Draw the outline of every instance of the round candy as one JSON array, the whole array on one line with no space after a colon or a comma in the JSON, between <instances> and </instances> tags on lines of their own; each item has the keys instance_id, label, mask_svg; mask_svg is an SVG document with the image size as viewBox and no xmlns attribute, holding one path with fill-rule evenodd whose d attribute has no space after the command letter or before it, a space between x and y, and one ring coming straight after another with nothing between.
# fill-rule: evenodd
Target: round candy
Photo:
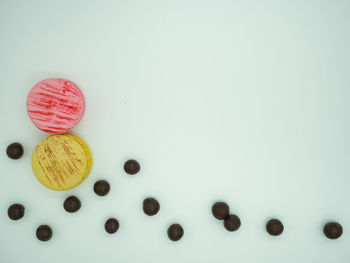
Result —
<instances>
[{"instance_id":1,"label":"round candy","mask_svg":"<svg viewBox=\"0 0 350 263\"><path fill-rule=\"evenodd\" d=\"M330 239L336 239L340 237L343 233L343 229L341 225L339 223L335 222L329 222L325 224L323 231L326 237Z\"/></svg>"},{"instance_id":2,"label":"round candy","mask_svg":"<svg viewBox=\"0 0 350 263\"><path fill-rule=\"evenodd\" d=\"M160 205L158 201L156 199L152 198L146 198L143 202L143 210L146 215L152 216L158 213L159 209L160 209Z\"/></svg>"},{"instance_id":3,"label":"round candy","mask_svg":"<svg viewBox=\"0 0 350 263\"><path fill-rule=\"evenodd\" d=\"M68 133L67 134L53 135L46 138L39 143L34 150L32 157L32 168L37 179L45 186L53 190L67 190L75 187L85 180L88 176L92 167L92 157L91 152L87 144L82 139L75 135Z\"/></svg>"},{"instance_id":4,"label":"round candy","mask_svg":"<svg viewBox=\"0 0 350 263\"><path fill-rule=\"evenodd\" d=\"M9 145L8 146L6 152L8 157L12 159L18 159L22 157L23 153L23 148L21 144L19 143L13 143Z\"/></svg>"},{"instance_id":5,"label":"round candy","mask_svg":"<svg viewBox=\"0 0 350 263\"><path fill-rule=\"evenodd\" d=\"M139 163L135 160L129 160L125 162L124 167L125 172L131 175L133 175L139 172L140 171L140 167Z\"/></svg>"},{"instance_id":6,"label":"round candy","mask_svg":"<svg viewBox=\"0 0 350 263\"><path fill-rule=\"evenodd\" d=\"M168 228L167 232L169 239L173 241L177 241L181 239L183 237L184 233L184 231L181 225L179 224L173 224Z\"/></svg>"},{"instance_id":7,"label":"round candy","mask_svg":"<svg viewBox=\"0 0 350 263\"><path fill-rule=\"evenodd\" d=\"M227 203L223 202L217 202L213 204L212 209L212 213L216 219L221 220L225 219L229 214L229 207Z\"/></svg>"},{"instance_id":8,"label":"round candy","mask_svg":"<svg viewBox=\"0 0 350 263\"><path fill-rule=\"evenodd\" d=\"M65 79L54 78L50 78L41 81L32 88L27 98L27 111L30 118L37 128L45 132L56 134L67 132L79 123L85 111L85 100L82 92L77 85L70 81Z\"/></svg>"},{"instance_id":9,"label":"round candy","mask_svg":"<svg viewBox=\"0 0 350 263\"><path fill-rule=\"evenodd\" d=\"M241 222L238 216L234 215L230 215L224 219L224 225L225 229L231 232L233 231L237 231L240 227L241 226Z\"/></svg>"},{"instance_id":10,"label":"round candy","mask_svg":"<svg viewBox=\"0 0 350 263\"><path fill-rule=\"evenodd\" d=\"M37 228L36 233L37 238L41 241L47 241L51 239L52 235L52 229L47 225L42 225Z\"/></svg>"},{"instance_id":11,"label":"round candy","mask_svg":"<svg viewBox=\"0 0 350 263\"><path fill-rule=\"evenodd\" d=\"M277 219L272 219L268 221L266 225L266 230L269 234L273 236L277 236L281 234L284 230L284 227L281 221Z\"/></svg>"},{"instance_id":12,"label":"round candy","mask_svg":"<svg viewBox=\"0 0 350 263\"><path fill-rule=\"evenodd\" d=\"M107 181L103 180L101 180L97 181L94 185L94 191L97 195L102 196L104 196L108 194L110 190L110 185Z\"/></svg>"},{"instance_id":13,"label":"round candy","mask_svg":"<svg viewBox=\"0 0 350 263\"><path fill-rule=\"evenodd\" d=\"M19 204L12 204L8 209L8 215L11 220L17 220L21 219L24 215L25 209L23 205Z\"/></svg>"},{"instance_id":14,"label":"round candy","mask_svg":"<svg viewBox=\"0 0 350 263\"><path fill-rule=\"evenodd\" d=\"M108 219L105 223L105 229L107 233L112 234L116 232L119 228L119 224L118 220L114 218L112 218Z\"/></svg>"},{"instance_id":15,"label":"round candy","mask_svg":"<svg viewBox=\"0 0 350 263\"><path fill-rule=\"evenodd\" d=\"M74 196L70 196L65 200L63 205L65 210L70 213L72 213L76 212L81 208L81 204L80 200L76 197Z\"/></svg>"}]
</instances>

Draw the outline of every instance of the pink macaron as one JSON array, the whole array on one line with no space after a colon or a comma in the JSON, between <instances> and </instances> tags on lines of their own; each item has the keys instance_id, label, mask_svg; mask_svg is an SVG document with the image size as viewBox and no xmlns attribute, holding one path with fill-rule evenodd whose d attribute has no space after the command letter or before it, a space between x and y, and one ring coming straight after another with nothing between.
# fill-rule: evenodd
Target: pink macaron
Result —
<instances>
[{"instance_id":1,"label":"pink macaron","mask_svg":"<svg viewBox=\"0 0 350 263\"><path fill-rule=\"evenodd\" d=\"M83 93L75 83L65 79L54 78L50 78L41 81L34 86L28 95L26 104L29 117L36 127L45 132L53 134L57 134L66 132L70 130L80 122L85 110L85 101Z\"/></svg>"}]
</instances>

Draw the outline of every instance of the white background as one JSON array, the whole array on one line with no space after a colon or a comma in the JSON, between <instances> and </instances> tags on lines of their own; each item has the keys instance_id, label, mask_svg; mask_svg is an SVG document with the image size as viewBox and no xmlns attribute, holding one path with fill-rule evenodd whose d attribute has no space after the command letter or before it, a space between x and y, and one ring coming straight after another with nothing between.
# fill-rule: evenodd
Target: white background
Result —
<instances>
[{"instance_id":1,"label":"white background","mask_svg":"<svg viewBox=\"0 0 350 263\"><path fill-rule=\"evenodd\" d=\"M135 262L209 262L325 262L349 263L350 221L350 127L349 122L350 102L350 2L345 0L247 1L192 1L136 0L114 1L20 1L0 0L0 147L1 186L0 197L0 263ZM85 95L87 107L82 121L73 130L90 144L94 158L94 166L88 179L76 189L66 192L55 192L45 188L35 178L31 169L31 154L37 143L48 135L36 129L27 116L25 105L27 93L34 84L47 77L60 77L70 79L80 86ZM238 232L230 233L211 214L211 204L218 200L228 201L232 212L241 217L242 225ZM339 221L344 226L344 236L332 242L323 236L322 228L327 219ZM281 237L269 237L263 227L270 217L280 218L285 225L285 231ZM141 209L143 198L153 195L161 204L160 213L148 218ZM25 218L15 223L7 218L7 207L14 202L22 202L26 208ZM82 209L76 214L67 214L62 207L63 200L72 193L82 200ZM26 150L22 159L15 161L6 158L6 146L15 141L21 142ZM181 223L186 233L181 241L174 243L167 238L166 229L173 222ZM47 243L38 242L34 230L41 224L50 224L53 229L53 238ZM91 189L97 179L107 179L111 184L111 193L100 199ZM121 167L127 158L135 158L141 163L141 172L135 176L127 176ZM104 232L104 221L114 215L120 222L120 230L112 236Z\"/></svg>"}]
</instances>

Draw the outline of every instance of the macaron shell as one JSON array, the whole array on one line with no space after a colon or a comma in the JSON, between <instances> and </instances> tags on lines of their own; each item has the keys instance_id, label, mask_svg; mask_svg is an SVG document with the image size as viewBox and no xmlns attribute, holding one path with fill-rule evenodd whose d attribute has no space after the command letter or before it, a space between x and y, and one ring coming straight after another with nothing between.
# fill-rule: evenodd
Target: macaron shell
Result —
<instances>
[{"instance_id":1,"label":"macaron shell","mask_svg":"<svg viewBox=\"0 0 350 263\"><path fill-rule=\"evenodd\" d=\"M83 180L85 180L88 176L92 168L93 164L93 159L91 151L88 145L83 139L76 135L71 133L67 133L63 135L65 135L70 137L76 140L83 148L85 152L87 162L87 166Z\"/></svg>"},{"instance_id":2,"label":"macaron shell","mask_svg":"<svg viewBox=\"0 0 350 263\"><path fill-rule=\"evenodd\" d=\"M27 99L27 111L30 118L35 125L37 127L41 130L53 134L58 134L66 132L70 130L80 122L85 110L85 101L83 93L75 83L65 79L50 78L41 81L34 86L29 93Z\"/></svg>"},{"instance_id":3,"label":"macaron shell","mask_svg":"<svg viewBox=\"0 0 350 263\"><path fill-rule=\"evenodd\" d=\"M33 153L32 160L32 165L33 171L38 180L45 186L53 190L59 190L57 191L67 190L75 187L81 183L86 177L86 172L88 169L88 162L86 156L86 151L78 141L70 136L64 134L60 135L53 135L46 138L37 145Z\"/></svg>"}]
</instances>

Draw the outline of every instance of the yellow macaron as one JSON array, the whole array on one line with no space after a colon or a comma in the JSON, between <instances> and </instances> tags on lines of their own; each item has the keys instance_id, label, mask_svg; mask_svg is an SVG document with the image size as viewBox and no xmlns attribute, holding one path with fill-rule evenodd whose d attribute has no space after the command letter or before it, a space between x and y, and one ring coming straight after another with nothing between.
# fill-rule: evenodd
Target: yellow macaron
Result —
<instances>
[{"instance_id":1,"label":"yellow macaron","mask_svg":"<svg viewBox=\"0 0 350 263\"><path fill-rule=\"evenodd\" d=\"M32 157L32 168L35 175L42 184L52 190L61 191L71 189L77 186L87 178L91 170L93 162L92 155L89 147L84 140L76 135L69 133L49 136L40 142L39 143L34 150Z\"/></svg>"}]
</instances>

